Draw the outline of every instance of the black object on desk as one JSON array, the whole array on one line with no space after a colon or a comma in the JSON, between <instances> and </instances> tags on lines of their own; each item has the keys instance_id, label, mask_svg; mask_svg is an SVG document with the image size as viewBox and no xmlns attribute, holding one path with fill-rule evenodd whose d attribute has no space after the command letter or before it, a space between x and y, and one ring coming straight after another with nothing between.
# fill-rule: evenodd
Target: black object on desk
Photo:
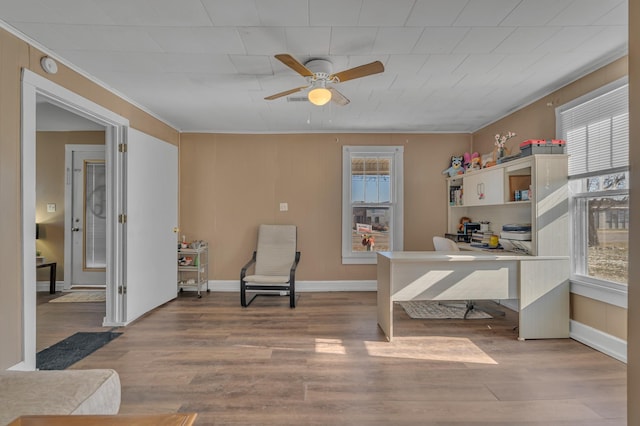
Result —
<instances>
[{"instance_id":1,"label":"black object on desk","mask_svg":"<svg viewBox=\"0 0 640 426\"><path fill-rule=\"evenodd\" d=\"M456 234L450 233L445 233L444 237L452 240L456 242L460 242L469 243L471 239L471 234L467 235L463 233L460 232Z\"/></svg>"},{"instance_id":2,"label":"black object on desk","mask_svg":"<svg viewBox=\"0 0 640 426\"><path fill-rule=\"evenodd\" d=\"M55 262L48 262L46 263L41 263L36 265L36 266L39 270L39 268L49 267L50 269L50 294L55 294L56 290L56 275L57 263Z\"/></svg>"}]
</instances>

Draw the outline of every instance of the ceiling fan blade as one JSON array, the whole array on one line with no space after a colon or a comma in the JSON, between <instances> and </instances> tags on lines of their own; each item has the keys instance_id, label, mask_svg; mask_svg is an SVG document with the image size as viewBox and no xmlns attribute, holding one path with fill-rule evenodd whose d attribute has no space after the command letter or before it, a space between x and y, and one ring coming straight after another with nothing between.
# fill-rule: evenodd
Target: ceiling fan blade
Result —
<instances>
[{"instance_id":1,"label":"ceiling fan blade","mask_svg":"<svg viewBox=\"0 0 640 426\"><path fill-rule=\"evenodd\" d=\"M311 77L315 74L304 66L304 65L288 54L278 54L274 57L301 75L305 77Z\"/></svg>"},{"instance_id":2,"label":"ceiling fan blade","mask_svg":"<svg viewBox=\"0 0 640 426\"><path fill-rule=\"evenodd\" d=\"M310 86L308 86L307 84L307 86L303 86L292 89L272 95L264 98L266 100L273 100L294 93L298 92Z\"/></svg>"},{"instance_id":3,"label":"ceiling fan blade","mask_svg":"<svg viewBox=\"0 0 640 426\"><path fill-rule=\"evenodd\" d=\"M331 100L335 103L339 105L344 106L351 102L348 98L347 98L341 93L336 89L332 87L329 87L328 90L332 93L332 97Z\"/></svg>"},{"instance_id":4,"label":"ceiling fan blade","mask_svg":"<svg viewBox=\"0 0 640 426\"><path fill-rule=\"evenodd\" d=\"M333 74L329 76L329 79L337 78L338 82L343 82L354 79L363 77L374 74L380 73L384 71L384 65L379 61L374 61L374 62L356 67Z\"/></svg>"}]
</instances>

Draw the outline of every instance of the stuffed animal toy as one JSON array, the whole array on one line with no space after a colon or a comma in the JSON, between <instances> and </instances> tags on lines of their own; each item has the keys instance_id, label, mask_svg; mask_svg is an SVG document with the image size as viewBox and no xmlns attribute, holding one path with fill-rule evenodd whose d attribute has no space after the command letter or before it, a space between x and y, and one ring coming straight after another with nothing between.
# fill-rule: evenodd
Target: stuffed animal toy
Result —
<instances>
[{"instance_id":1,"label":"stuffed animal toy","mask_svg":"<svg viewBox=\"0 0 640 426\"><path fill-rule=\"evenodd\" d=\"M475 170L481 170L480 159L481 161L480 156L477 151L472 154L466 152L464 155L464 168L466 173L466 171Z\"/></svg>"},{"instance_id":2,"label":"stuffed animal toy","mask_svg":"<svg viewBox=\"0 0 640 426\"><path fill-rule=\"evenodd\" d=\"M463 156L451 156L451 166L443 171L442 174L449 175L450 177L455 176L459 174L464 174L463 160L464 160Z\"/></svg>"},{"instance_id":3,"label":"stuffed animal toy","mask_svg":"<svg viewBox=\"0 0 640 426\"><path fill-rule=\"evenodd\" d=\"M464 230L465 223L467 223L471 222L471 219L468 217L461 217L459 221L458 230L459 233L462 233Z\"/></svg>"}]
</instances>

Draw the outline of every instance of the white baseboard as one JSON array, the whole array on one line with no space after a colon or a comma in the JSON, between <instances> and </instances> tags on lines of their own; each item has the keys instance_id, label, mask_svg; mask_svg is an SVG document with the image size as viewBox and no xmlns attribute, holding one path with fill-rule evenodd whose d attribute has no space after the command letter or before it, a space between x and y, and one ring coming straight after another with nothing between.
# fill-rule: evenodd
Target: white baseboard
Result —
<instances>
[{"instance_id":1,"label":"white baseboard","mask_svg":"<svg viewBox=\"0 0 640 426\"><path fill-rule=\"evenodd\" d=\"M570 323L570 336L571 338L597 350L622 362L627 363L627 342L619 338L603 332L581 323L571 320Z\"/></svg>"},{"instance_id":2,"label":"white baseboard","mask_svg":"<svg viewBox=\"0 0 640 426\"><path fill-rule=\"evenodd\" d=\"M49 292L50 288L50 283L47 279L47 281L37 281L36 286L36 291L39 292ZM64 287L64 282L62 282L56 281L56 291L62 291Z\"/></svg>"},{"instance_id":3,"label":"white baseboard","mask_svg":"<svg viewBox=\"0 0 640 426\"><path fill-rule=\"evenodd\" d=\"M325 292L348 291L377 291L377 280L355 280L349 281L296 281L296 292ZM239 292L239 280L209 280L209 288L211 291L226 292Z\"/></svg>"},{"instance_id":4,"label":"white baseboard","mask_svg":"<svg viewBox=\"0 0 640 426\"><path fill-rule=\"evenodd\" d=\"M33 371L33 368L30 369L24 361L19 362L21 363L15 364L15 365L8 368L7 370L16 371Z\"/></svg>"},{"instance_id":5,"label":"white baseboard","mask_svg":"<svg viewBox=\"0 0 640 426\"><path fill-rule=\"evenodd\" d=\"M342 281L296 281L296 290L299 292L323 292L346 291L377 291L377 280L344 280ZM239 280L209 280L209 289L212 291L225 292L235 292L239 291ZM36 291L41 292L48 292L50 287L49 281L38 281L36 284ZM56 282L56 291L62 291L64 287L64 282ZM190 288L185 288L184 291L196 291L195 287Z\"/></svg>"}]
</instances>

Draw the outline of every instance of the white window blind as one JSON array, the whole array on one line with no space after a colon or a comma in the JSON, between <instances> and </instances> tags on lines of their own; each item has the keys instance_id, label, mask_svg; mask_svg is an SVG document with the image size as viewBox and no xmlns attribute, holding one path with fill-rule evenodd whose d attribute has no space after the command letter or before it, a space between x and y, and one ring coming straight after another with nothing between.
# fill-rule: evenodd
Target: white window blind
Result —
<instances>
[{"instance_id":1,"label":"white window blind","mask_svg":"<svg viewBox=\"0 0 640 426\"><path fill-rule=\"evenodd\" d=\"M569 157L569 176L574 177L580 177L597 174L607 170L627 168L629 163L628 151L629 143L628 84L624 82L615 83L615 88L607 87L605 92L593 93L559 108L557 113L558 137L565 140Z\"/></svg>"}]
</instances>

